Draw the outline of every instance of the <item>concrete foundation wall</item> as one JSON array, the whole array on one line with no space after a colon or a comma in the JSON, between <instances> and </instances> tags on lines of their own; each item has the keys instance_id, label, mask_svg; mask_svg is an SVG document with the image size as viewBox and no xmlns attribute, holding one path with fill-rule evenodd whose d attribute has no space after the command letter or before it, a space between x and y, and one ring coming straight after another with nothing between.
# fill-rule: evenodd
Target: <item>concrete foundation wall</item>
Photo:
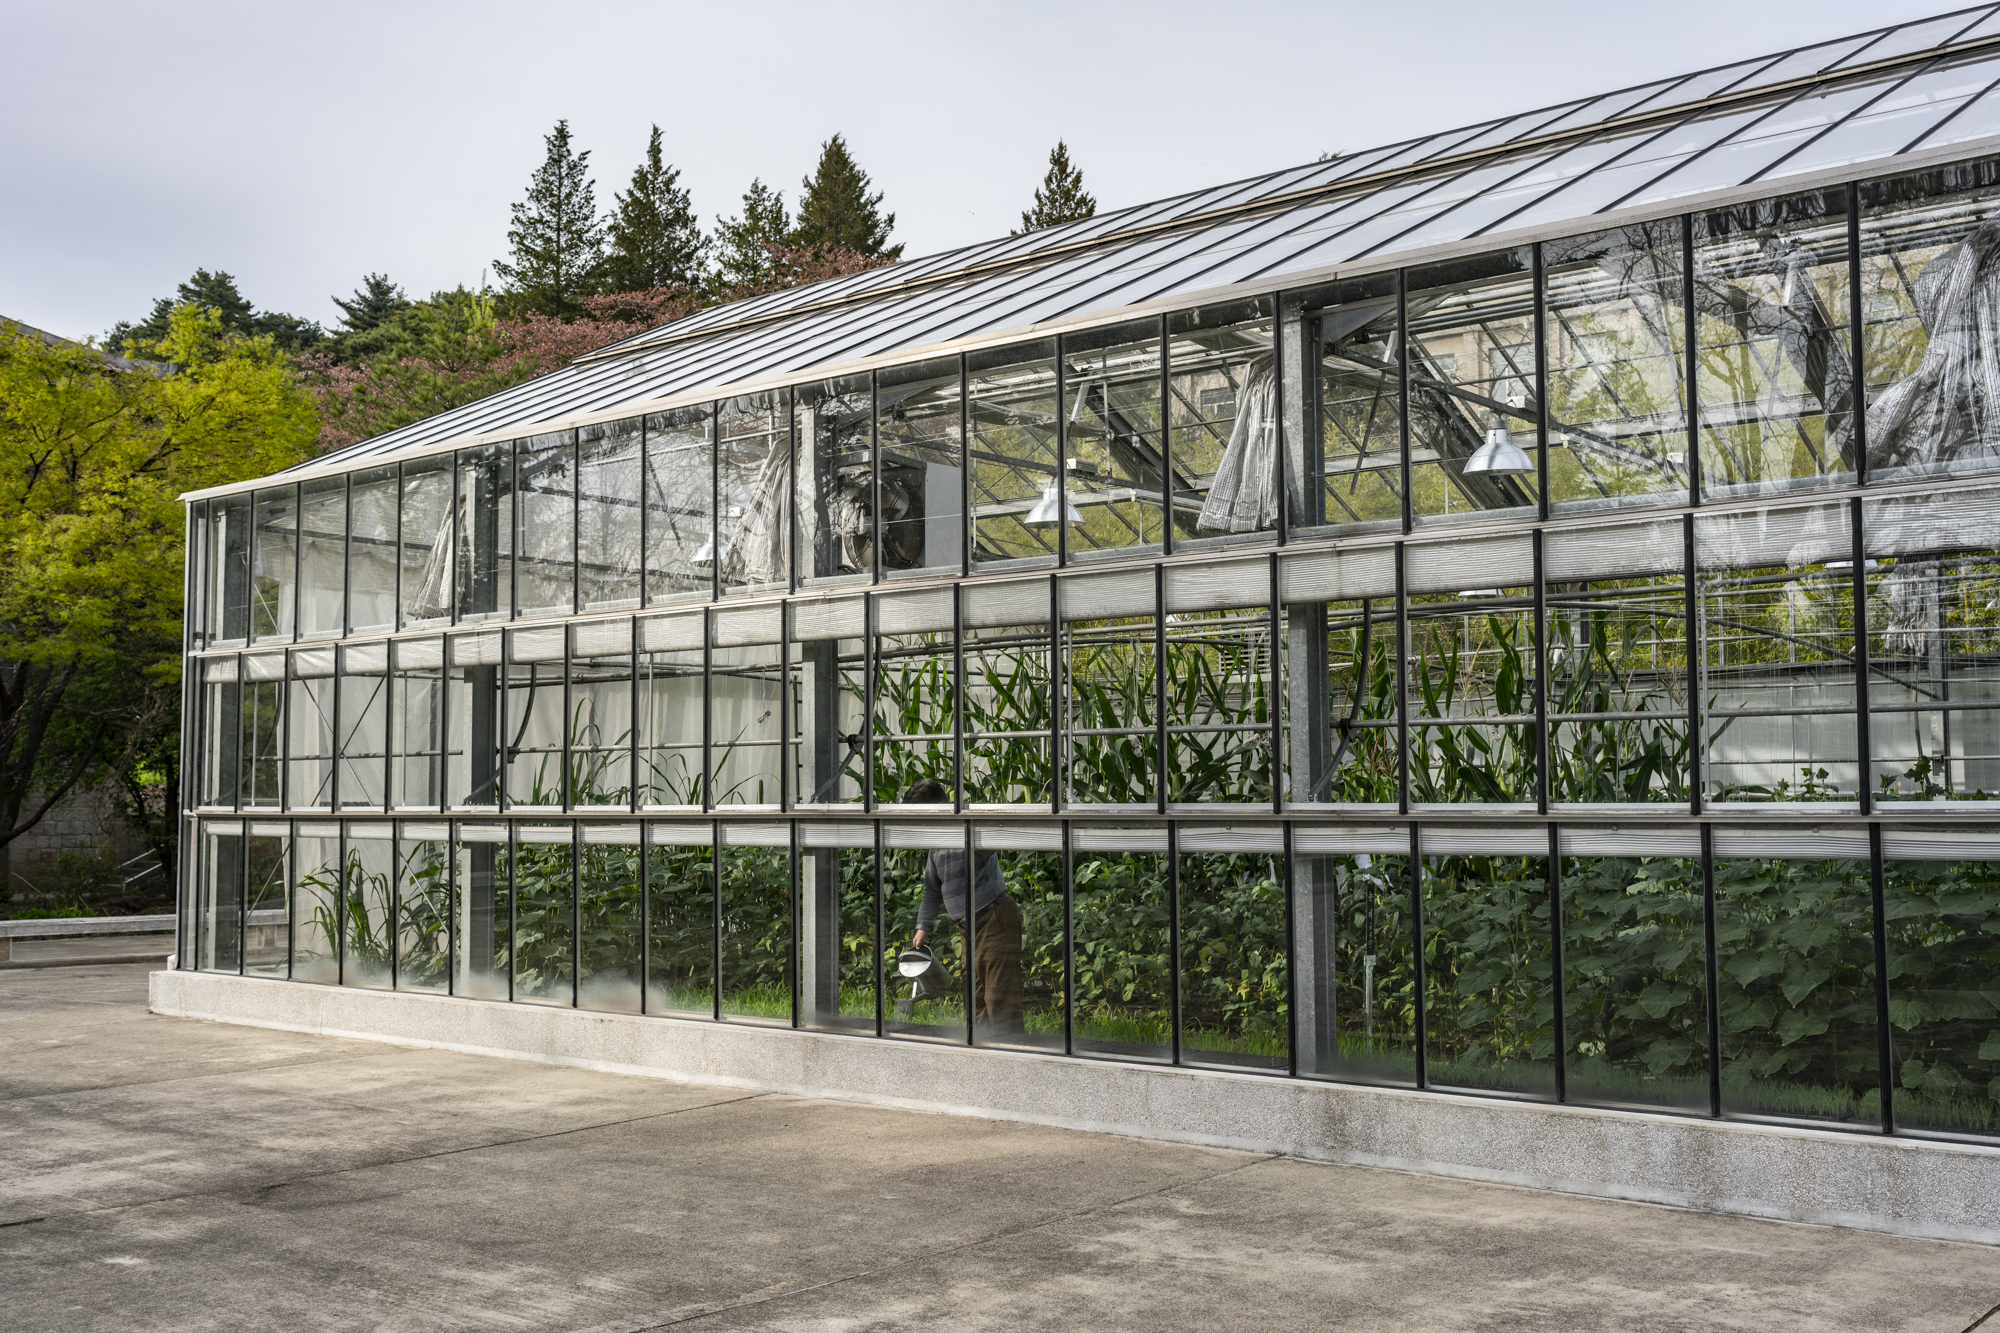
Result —
<instances>
[{"instance_id":1,"label":"concrete foundation wall","mask_svg":"<svg viewBox=\"0 0 2000 1333\"><path fill-rule=\"evenodd\" d=\"M1293 1155L1609 1197L1904 1234L2000 1243L2000 1148L1589 1109L798 1031L328 987L191 972L159 971L149 981L154 1013L576 1066L620 1073Z\"/></svg>"}]
</instances>

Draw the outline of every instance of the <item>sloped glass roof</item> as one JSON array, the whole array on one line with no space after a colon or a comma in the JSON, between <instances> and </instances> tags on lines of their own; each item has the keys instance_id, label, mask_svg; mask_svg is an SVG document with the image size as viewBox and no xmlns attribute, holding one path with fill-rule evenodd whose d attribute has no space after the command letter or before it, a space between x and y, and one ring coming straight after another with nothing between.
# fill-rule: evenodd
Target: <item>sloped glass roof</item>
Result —
<instances>
[{"instance_id":1,"label":"sloped glass roof","mask_svg":"<svg viewBox=\"0 0 2000 1333\"><path fill-rule=\"evenodd\" d=\"M1342 267L1380 269L1418 251L1597 227L1603 214L1685 207L1699 197L1837 172L2000 135L2000 3L1871 32L1348 155L701 312L594 352L554 373L312 461L315 468L758 381L806 377L820 368L872 358L916 356L941 344L990 337L1228 289L1253 290L1322 279Z\"/></svg>"}]
</instances>

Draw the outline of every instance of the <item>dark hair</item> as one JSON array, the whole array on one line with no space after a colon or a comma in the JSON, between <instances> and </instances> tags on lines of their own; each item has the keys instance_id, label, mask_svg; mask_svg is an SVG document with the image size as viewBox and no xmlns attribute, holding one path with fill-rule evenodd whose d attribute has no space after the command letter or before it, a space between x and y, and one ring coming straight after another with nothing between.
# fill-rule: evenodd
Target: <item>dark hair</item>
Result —
<instances>
[{"instance_id":1,"label":"dark hair","mask_svg":"<svg viewBox=\"0 0 2000 1333\"><path fill-rule=\"evenodd\" d=\"M926 778L918 781L909 788L902 799L904 803L941 804L951 802L951 797L947 787L934 779Z\"/></svg>"}]
</instances>

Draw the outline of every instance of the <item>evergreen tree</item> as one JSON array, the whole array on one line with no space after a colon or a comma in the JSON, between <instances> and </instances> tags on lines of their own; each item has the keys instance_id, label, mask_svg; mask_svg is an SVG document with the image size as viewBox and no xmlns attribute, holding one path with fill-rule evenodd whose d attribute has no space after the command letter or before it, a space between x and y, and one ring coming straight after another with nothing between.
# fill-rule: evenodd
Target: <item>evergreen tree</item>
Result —
<instances>
[{"instance_id":1,"label":"evergreen tree","mask_svg":"<svg viewBox=\"0 0 2000 1333\"><path fill-rule=\"evenodd\" d=\"M694 287L701 279L706 241L690 206L689 191L678 186L679 170L663 162L662 131L653 125L644 163L635 170L629 190L615 195L616 209L609 222L610 249L605 265L604 290L615 292L631 292L671 286Z\"/></svg>"},{"instance_id":2,"label":"evergreen tree","mask_svg":"<svg viewBox=\"0 0 2000 1333\"><path fill-rule=\"evenodd\" d=\"M251 336L269 336L280 351L293 354L308 350L320 343L326 334L316 323L294 315L270 311L260 312L241 294L232 275L220 270L213 272L198 268L190 279L177 285L176 296L157 299L149 316L139 323L121 322L106 334L106 345L114 350L129 344L157 342L166 336L171 313L179 305L191 305L215 313L223 331Z\"/></svg>"},{"instance_id":3,"label":"evergreen tree","mask_svg":"<svg viewBox=\"0 0 2000 1333\"><path fill-rule=\"evenodd\" d=\"M742 211L736 218L718 217L716 232L716 264L708 279L712 289L719 294L747 287L762 287L773 270L773 257L768 247L787 245L792 226L780 192L771 191L760 179L755 179L742 198Z\"/></svg>"},{"instance_id":4,"label":"evergreen tree","mask_svg":"<svg viewBox=\"0 0 2000 1333\"><path fill-rule=\"evenodd\" d=\"M1060 140L1049 156L1049 168L1040 187L1035 191L1033 208L1022 213L1022 228L1010 234L1018 235L1092 217L1097 209L1094 197L1084 191L1082 173L1071 162L1065 142Z\"/></svg>"},{"instance_id":5,"label":"evergreen tree","mask_svg":"<svg viewBox=\"0 0 2000 1333\"><path fill-rule=\"evenodd\" d=\"M351 300L333 296L332 301L342 312L342 324L348 333L362 333L375 329L412 304L400 287L383 274L371 273L365 276L363 286L356 289Z\"/></svg>"},{"instance_id":6,"label":"evergreen tree","mask_svg":"<svg viewBox=\"0 0 2000 1333\"><path fill-rule=\"evenodd\" d=\"M899 259L903 246L888 247L887 243L896 215L880 213L881 192L869 194L870 177L854 162L841 135L836 134L822 144L822 154L815 175L805 179L792 243L810 249L842 248L863 255Z\"/></svg>"},{"instance_id":7,"label":"evergreen tree","mask_svg":"<svg viewBox=\"0 0 2000 1333\"><path fill-rule=\"evenodd\" d=\"M603 265L604 227L595 210L594 183L588 175L589 151L574 151L566 119L544 138L547 151L543 164L533 173L525 200L511 205L513 223L507 234L511 249L511 261L495 261L494 270L523 308L546 315L570 319L581 311L580 297L597 292Z\"/></svg>"}]
</instances>

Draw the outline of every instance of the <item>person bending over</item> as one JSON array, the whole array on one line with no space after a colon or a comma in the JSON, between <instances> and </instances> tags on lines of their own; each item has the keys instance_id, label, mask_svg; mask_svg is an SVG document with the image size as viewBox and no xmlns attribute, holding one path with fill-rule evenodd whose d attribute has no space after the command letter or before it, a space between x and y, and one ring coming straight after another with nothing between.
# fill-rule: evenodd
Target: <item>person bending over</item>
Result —
<instances>
[{"instance_id":1,"label":"person bending over","mask_svg":"<svg viewBox=\"0 0 2000 1333\"><path fill-rule=\"evenodd\" d=\"M1017 1034L1023 1031L1022 918L1019 906L1007 891L997 854L989 852L977 858L972 902L974 947L970 967L975 978L976 1021L996 1033ZM923 947L940 908L957 923L965 922L968 897L965 851L940 849L930 852L912 947ZM948 790L938 781L926 778L913 785L903 797L905 803L940 804L952 800Z\"/></svg>"}]
</instances>

